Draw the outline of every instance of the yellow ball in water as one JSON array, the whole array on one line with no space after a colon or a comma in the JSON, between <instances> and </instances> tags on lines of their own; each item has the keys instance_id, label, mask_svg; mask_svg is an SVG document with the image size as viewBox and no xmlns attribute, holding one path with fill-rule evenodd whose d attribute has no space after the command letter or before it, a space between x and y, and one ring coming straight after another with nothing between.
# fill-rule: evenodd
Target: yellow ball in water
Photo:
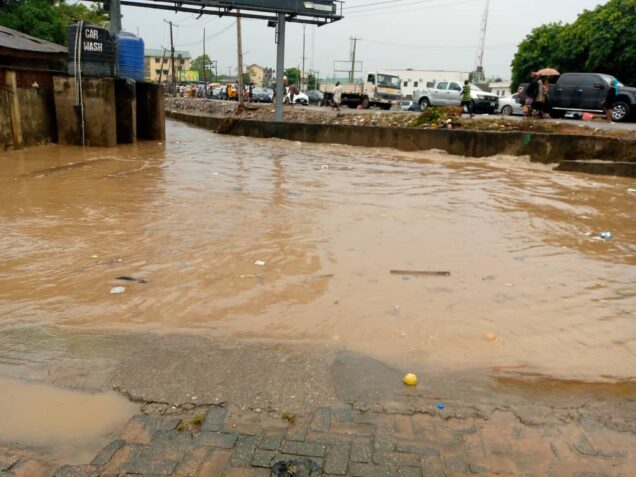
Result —
<instances>
[{"instance_id":1,"label":"yellow ball in water","mask_svg":"<svg viewBox=\"0 0 636 477\"><path fill-rule=\"evenodd\" d=\"M417 384L417 377L415 374L409 373L408 372L403 379L404 384L408 385L409 386L416 386Z\"/></svg>"}]
</instances>

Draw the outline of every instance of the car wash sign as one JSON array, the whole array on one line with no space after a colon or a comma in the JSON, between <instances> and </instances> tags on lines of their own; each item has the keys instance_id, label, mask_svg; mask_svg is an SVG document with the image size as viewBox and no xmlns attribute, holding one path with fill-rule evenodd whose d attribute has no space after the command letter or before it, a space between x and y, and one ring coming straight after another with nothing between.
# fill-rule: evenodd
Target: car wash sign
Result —
<instances>
[{"instance_id":1,"label":"car wash sign","mask_svg":"<svg viewBox=\"0 0 636 477\"><path fill-rule=\"evenodd\" d=\"M106 43L111 41L109 32L104 29L92 26L85 26L81 33L81 43L83 52L98 53L96 54L103 53L107 50Z\"/></svg>"}]
</instances>

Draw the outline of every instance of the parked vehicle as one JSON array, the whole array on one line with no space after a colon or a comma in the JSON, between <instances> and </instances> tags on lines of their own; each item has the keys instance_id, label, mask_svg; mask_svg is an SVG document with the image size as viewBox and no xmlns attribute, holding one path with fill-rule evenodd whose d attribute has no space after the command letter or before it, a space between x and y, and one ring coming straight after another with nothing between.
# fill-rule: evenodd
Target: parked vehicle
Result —
<instances>
[{"instance_id":1,"label":"parked vehicle","mask_svg":"<svg viewBox=\"0 0 636 477\"><path fill-rule=\"evenodd\" d=\"M252 91L252 96L251 101L257 103L272 103L272 99L269 94L267 90L263 88L255 87Z\"/></svg>"},{"instance_id":2,"label":"parked vehicle","mask_svg":"<svg viewBox=\"0 0 636 477\"><path fill-rule=\"evenodd\" d=\"M372 72L367 74L365 83L342 83L342 105L355 109L359 106L366 109L372 106L387 110L391 109L393 102L398 102L402 99L401 90L401 82L399 77L394 75L378 72ZM332 94L335 87L335 84L325 84L321 86L321 92Z\"/></svg>"},{"instance_id":3,"label":"parked vehicle","mask_svg":"<svg viewBox=\"0 0 636 477\"><path fill-rule=\"evenodd\" d=\"M551 85L548 95L548 110L551 117L559 118L564 117L567 112L585 113L603 113L603 104L614 79L612 76L598 73L565 73L560 76L555 84ZM627 120L636 108L636 88L626 87L619 81L619 92L618 101L614 104L612 115L614 121L619 122Z\"/></svg>"},{"instance_id":4,"label":"parked vehicle","mask_svg":"<svg viewBox=\"0 0 636 477\"><path fill-rule=\"evenodd\" d=\"M462 86L459 82L451 81L439 81L433 88L429 88L418 90L414 93L413 102L419 105L422 111L426 110L429 106L457 106L461 105L461 100ZM473 103L473 111L476 113L482 113L491 114L498 110L498 105L499 99L497 95L483 91L477 85L471 84L471 99Z\"/></svg>"},{"instance_id":5,"label":"parked vehicle","mask_svg":"<svg viewBox=\"0 0 636 477\"><path fill-rule=\"evenodd\" d=\"M307 97L308 96L310 105L311 104L321 104L324 98L324 94L321 91L317 90L311 90L306 92Z\"/></svg>"},{"instance_id":6,"label":"parked vehicle","mask_svg":"<svg viewBox=\"0 0 636 477\"><path fill-rule=\"evenodd\" d=\"M502 115L506 116L515 115L524 115L523 106L520 101L520 96L519 92L514 94L503 98L500 98L499 103L499 111Z\"/></svg>"},{"instance_id":7,"label":"parked vehicle","mask_svg":"<svg viewBox=\"0 0 636 477\"><path fill-rule=\"evenodd\" d=\"M293 104L298 104L307 105L309 104L309 100L308 96L304 93L302 92L298 92L300 93L294 95ZM285 97L283 100L284 104L290 104L291 100L289 91L288 90Z\"/></svg>"}]
</instances>

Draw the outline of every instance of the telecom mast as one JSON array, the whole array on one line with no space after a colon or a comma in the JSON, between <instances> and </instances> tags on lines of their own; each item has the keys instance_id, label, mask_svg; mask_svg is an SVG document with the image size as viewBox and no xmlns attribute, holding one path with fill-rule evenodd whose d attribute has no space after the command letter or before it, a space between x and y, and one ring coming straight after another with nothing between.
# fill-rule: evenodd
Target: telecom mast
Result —
<instances>
[{"instance_id":1,"label":"telecom mast","mask_svg":"<svg viewBox=\"0 0 636 477\"><path fill-rule=\"evenodd\" d=\"M485 49L485 44L489 12L489 8L490 0L486 0L485 5L485 9L482 17L480 46L477 53L476 66L473 82L477 83L485 81L485 78L483 65L483 61Z\"/></svg>"}]
</instances>

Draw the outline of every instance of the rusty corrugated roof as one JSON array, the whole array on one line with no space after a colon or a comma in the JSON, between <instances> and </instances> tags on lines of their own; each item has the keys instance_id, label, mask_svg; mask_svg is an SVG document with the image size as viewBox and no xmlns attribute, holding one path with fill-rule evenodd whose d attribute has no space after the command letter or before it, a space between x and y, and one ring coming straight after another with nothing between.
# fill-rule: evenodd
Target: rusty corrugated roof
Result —
<instances>
[{"instance_id":1,"label":"rusty corrugated roof","mask_svg":"<svg viewBox=\"0 0 636 477\"><path fill-rule=\"evenodd\" d=\"M0 48L5 48L20 51L25 51L49 54L67 54L67 48L63 46L25 34L19 31L0 26Z\"/></svg>"}]
</instances>

